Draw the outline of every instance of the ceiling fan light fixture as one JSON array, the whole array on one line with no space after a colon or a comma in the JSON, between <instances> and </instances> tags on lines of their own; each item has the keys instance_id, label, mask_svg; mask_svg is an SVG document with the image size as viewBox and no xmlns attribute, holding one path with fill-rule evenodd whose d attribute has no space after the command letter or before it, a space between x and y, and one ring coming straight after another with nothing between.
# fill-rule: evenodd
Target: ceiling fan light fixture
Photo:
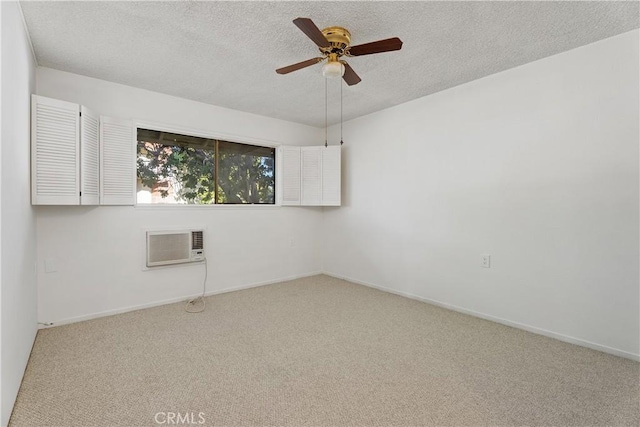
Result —
<instances>
[{"instance_id":1,"label":"ceiling fan light fixture","mask_svg":"<svg viewBox=\"0 0 640 427\"><path fill-rule=\"evenodd\" d=\"M324 64L322 69L322 73L325 78L335 78L335 77L339 78L343 76L345 72L345 67L341 62L337 61L330 61Z\"/></svg>"}]
</instances>

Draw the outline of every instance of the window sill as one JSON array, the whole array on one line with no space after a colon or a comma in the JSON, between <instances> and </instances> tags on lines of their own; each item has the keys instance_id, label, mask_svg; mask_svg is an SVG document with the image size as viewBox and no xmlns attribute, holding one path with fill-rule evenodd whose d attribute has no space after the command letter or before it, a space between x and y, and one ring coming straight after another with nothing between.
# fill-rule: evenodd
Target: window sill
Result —
<instances>
[{"instance_id":1,"label":"window sill","mask_svg":"<svg viewBox=\"0 0 640 427\"><path fill-rule=\"evenodd\" d=\"M190 210L193 209L197 210L204 209L208 209L235 210L239 209L258 210L266 210L279 209L282 205L274 204L216 204L206 205L184 204L145 204L141 203L133 206L137 209L148 210L179 210L186 209Z\"/></svg>"}]
</instances>

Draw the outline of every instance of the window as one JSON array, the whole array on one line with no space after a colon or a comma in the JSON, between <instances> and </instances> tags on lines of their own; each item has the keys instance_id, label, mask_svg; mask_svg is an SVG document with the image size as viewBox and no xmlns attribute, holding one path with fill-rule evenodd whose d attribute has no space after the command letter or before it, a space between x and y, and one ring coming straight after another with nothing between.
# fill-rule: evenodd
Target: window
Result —
<instances>
[{"instance_id":1,"label":"window","mask_svg":"<svg viewBox=\"0 0 640 427\"><path fill-rule=\"evenodd\" d=\"M275 148L243 144L139 128L137 132L137 202L157 204L275 204Z\"/></svg>"}]
</instances>

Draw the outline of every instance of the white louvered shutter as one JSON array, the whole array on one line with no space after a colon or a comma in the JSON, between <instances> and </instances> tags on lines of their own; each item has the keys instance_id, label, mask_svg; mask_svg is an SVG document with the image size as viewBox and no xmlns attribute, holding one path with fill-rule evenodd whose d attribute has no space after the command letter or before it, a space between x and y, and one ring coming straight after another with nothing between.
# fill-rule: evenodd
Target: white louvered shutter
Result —
<instances>
[{"instance_id":1,"label":"white louvered shutter","mask_svg":"<svg viewBox=\"0 0 640 427\"><path fill-rule=\"evenodd\" d=\"M79 105L53 99L32 95L32 120L31 139L32 171L32 205L79 205Z\"/></svg>"},{"instance_id":2,"label":"white louvered shutter","mask_svg":"<svg viewBox=\"0 0 640 427\"><path fill-rule=\"evenodd\" d=\"M301 147L301 204L308 206L319 206L321 203L321 190L322 180L321 175L322 171L321 166L321 151L322 147L313 146L315 147Z\"/></svg>"},{"instance_id":3,"label":"white louvered shutter","mask_svg":"<svg viewBox=\"0 0 640 427\"><path fill-rule=\"evenodd\" d=\"M341 147L338 146L321 147L322 158L321 162L322 170L322 205L327 206L340 206L341 202Z\"/></svg>"},{"instance_id":4,"label":"white louvered shutter","mask_svg":"<svg viewBox=\"0 0 640 427\"><path fill-rule=\"evenodd\" d=\"M80 131L80 205L99 205L99 200L99 116L86 107L81 106Z\"/></svg>"},{"instance_id":5,"label":"white louvered shutter","mask_svg":"<svg viewBox=\"0 0 640 427\"><path fill-rule=\"evenodd\" d=\"M100 116L100 205L135 205L135 144L133 134L133 126L132 121Z\"/></svg>"},{"instance_id":6,"label":"white louvered shutter","mask_svg":"<svg viewBox=\"0 0 640 427\"><path fill-rule=\"evenodd\" d=\"M285 146L281 148L282 156L282 165L281 169L282 183L282 205L300 205L301 164L300 152L300 147Z\"/></svg>"}]
</instances>

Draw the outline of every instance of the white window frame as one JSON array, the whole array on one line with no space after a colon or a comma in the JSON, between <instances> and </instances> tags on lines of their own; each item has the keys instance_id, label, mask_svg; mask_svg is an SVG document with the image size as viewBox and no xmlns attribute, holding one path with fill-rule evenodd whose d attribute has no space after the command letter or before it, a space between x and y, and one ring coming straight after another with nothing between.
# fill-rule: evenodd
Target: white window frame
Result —
<instances>
[{"instance_id":1,"label":"white window frame","mask_svg":"<svg viewBox=\"0 0 640 427\"><path fill-rule=\"evenodd\" d=\"M137 138L139 128L211 139L222 140L235 143L261 146L271 148L275 148L275 172L276 176L275 189L275 204L170 204L138 203L136 198L134 207L138 209L171 209L276 209L282 207L281 198L281 156L279 147L283 145L282 143L270 140L199 129L176 125L169 125L160 123L141 120L133 120L133 142L136 154L138 141ZM134 183L134 193L135 193L137 182L137 162L134 166L136 171ZM137 153L133 161L137 161Z\"/></svg>"}]
</instances>

